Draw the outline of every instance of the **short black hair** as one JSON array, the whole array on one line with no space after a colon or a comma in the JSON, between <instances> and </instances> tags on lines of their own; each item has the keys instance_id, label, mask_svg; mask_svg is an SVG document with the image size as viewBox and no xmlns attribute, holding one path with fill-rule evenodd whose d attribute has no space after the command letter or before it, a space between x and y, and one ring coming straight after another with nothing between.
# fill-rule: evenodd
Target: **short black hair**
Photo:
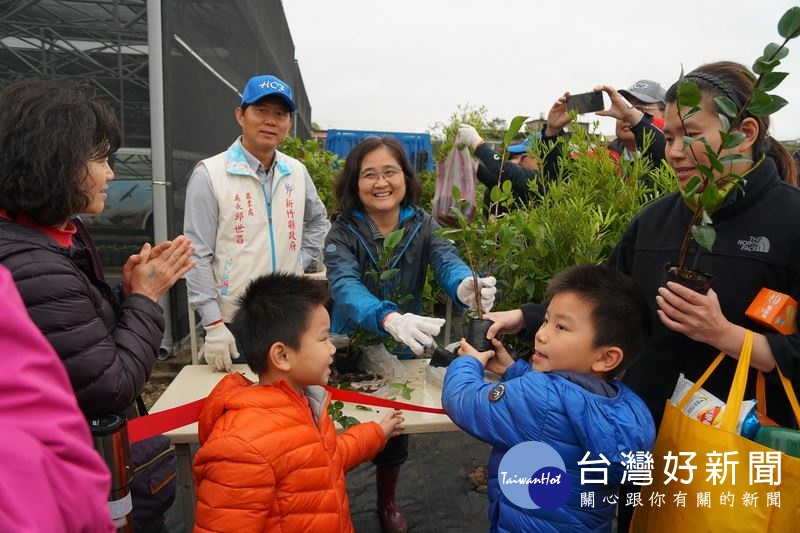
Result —
<instances>
[{"instance_id":1,"label":"short black hair","mask_svg":"<svg viewBox=\"0 0 800 533\"><path fill-rule=\"evenodd\" d=\"M307 331L312 311L318 306L327 304L330 299L330 293L326 282L299 275L280 272L265 275L253 280L238 300L238 307L229 326L239 348L251 370L259 376L267 370L267 359L266 355L274 343L281 342L294 349L299 349L303 334Z\"/></svg>"},{"instance_id":2,"label":"short black hair","mask_svg":"<svg viewBox=\"0 0 800 533\"><path fill-rule=\"evenodd\" d=\"M608 346L617 346L623 350L623 359L619 366L611 371L609 377L618 375L643 353L647 346L652 330L652 320L649 307L643 291L629 276L618 270L610 267L585 264L569 268L554 276L549 283L545 294L548 301L558 294L567 292L575 294L592 305L591 317L595 333L593 347Z\"/></svg>"},{"instance_id":3,"label":"short black hair","mask_svg":"<svg viewBox=\"0 0 800 533\"><path fill-rule=\"evenodd\" d=\"M87 163L108 157L117 150L120 144L120 134L114 110L100 96L96 90L83 82L63 77L25 79L11 84L0 91L0 207L13 216L23 212L36 224L51 226L62 224L87 207L92 199L85 191L84 181L88 178Z\"/></svg>"},{"instance_id":4,"label":"short black hair","mask_svg":"<svg viewBox=\"0 0 800 533\"><path fill-rule=\"evenodd\" d=\"M341 212L349 215L354 209L364 209L363 205L359 197L359 190L358 185L360 174L360 165L365 156L375 150L382 147L386 148L398 162L404 175L406 190L402 205L416 205L419 200L422 189L421 183L412 166L402 145L396 139L389 137L367 137L352 149L346 158L344 168L337 176L334 183L334 194Z\"/></svg>"}]
</instances>

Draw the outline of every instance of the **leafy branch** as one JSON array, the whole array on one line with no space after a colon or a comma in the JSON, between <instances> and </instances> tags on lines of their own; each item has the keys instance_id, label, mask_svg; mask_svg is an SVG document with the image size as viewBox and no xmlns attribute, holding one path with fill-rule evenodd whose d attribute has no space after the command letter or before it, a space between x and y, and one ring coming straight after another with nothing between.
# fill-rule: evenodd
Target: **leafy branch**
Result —
<instances>
[{"instance_id":1,"label":"leafy branch","mask_svg":"<svg viewBox=\"0 0 800 533\"><path fill-rule=\"evenodd\" d=\"M695 138L684 135L682 139L684 149L689 148L695 162L699 160L695 147L699 142L708 160L708 165L696 163L698 175L692 176L681 193L693 212L688 231L684 236L678 258L678 272L685 272L689 248L692 240L705 249L711 252L716 236L711 215L721 207L730 192L744 183L744 177L733 171L733 165L743 162L751 162L751 158L735 153L720 157L722 151L737 148L747 137L742 131L732 131L748 114L755 117L766 117L784 107L788 102L782 97L766 92L773 90L789 75L785 72L776 72L775 69L788 54L787 43L800 35L800 7L793 7L782 16L778 24L778 34L785 39L781 44L769 43L762 54L753 64L753 72L758 75L754 88L746 100L740 106L723 94L712 99L720 111L717 115L720 122L720 144L715 150L705 137ZM686 121L701 111L702 93L696 83L685 78L682 70L677 92L678 117L685 133Z\"/></svg>"}]
</instances>

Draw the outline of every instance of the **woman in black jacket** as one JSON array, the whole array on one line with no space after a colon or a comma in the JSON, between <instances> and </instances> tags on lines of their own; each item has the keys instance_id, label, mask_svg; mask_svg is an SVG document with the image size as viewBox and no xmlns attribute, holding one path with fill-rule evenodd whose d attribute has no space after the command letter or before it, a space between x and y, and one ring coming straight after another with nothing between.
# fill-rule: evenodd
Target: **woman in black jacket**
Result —
<instances>
[{"instance_id":1,"label":"woman in black jacket","mask_svg":"<svg viewBox=\"0 0 800 533\"><path fill-rule=\"evenodd\" d=\"M105 282L97 251L87 231L75 215L103 212L107 183L114 176L107 159L119 146L119 131L112 108L99 100L94 90L74 80L56 78L23 80L10 85L0 92L0 263L9 269L31 317L63 361L81 409L87 417L123 412L130 417L136 416L135 401L153 369L164 329L164 314L157 302L160 296L193 266L191 243L184 236L152 248L148 243L123 266L121 287L113 291ZM144 461L142 447L134 446L134 463ZM137 522L137 531L149 530L143 522ZM134 515L137 520L137 496L134 492Z\"/></svg>"}]
</instances>

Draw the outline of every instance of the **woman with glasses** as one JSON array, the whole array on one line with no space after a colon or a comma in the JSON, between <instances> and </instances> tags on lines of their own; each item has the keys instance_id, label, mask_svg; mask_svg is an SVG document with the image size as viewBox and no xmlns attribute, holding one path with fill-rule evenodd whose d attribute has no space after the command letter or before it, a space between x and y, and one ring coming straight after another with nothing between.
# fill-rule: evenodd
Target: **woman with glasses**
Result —
<instances>
[{"instance_id":1,"label":"woman with glasses","mask_svg":"<svg viewBox=\"0 0 800 533\"><path fill-rule=\"evenodd\" d=\"M444 323L443 319L422 316L422 295L428 267L432 267L438 284L458 306L477 307L472 272L460 258L451 242L433 233L440 227L432 216L416 205L421 191L421 185L401 145L395 139L371 137L358 144L349 154L334 186L340 213L334 222L325 242L324 259L333 300L331 327L332 333L351 333L358 327L383 335L390 335L411 350L397 354L402 358L422 354L424 346L430 345ZM394 494L400 467L407 457L408 435L403 435L389 440L386 447L373 461L377 465L378 509L382 527L387 531L406 531L407 523L395 502ZM386 263L383 251L386 236L401 228L404 233L388 259L390 267L399 270L393 275L376 275ZM494 302L496 280L492 277L478 278L482 308L489 311Z\"/></svg>"}]
</instances>

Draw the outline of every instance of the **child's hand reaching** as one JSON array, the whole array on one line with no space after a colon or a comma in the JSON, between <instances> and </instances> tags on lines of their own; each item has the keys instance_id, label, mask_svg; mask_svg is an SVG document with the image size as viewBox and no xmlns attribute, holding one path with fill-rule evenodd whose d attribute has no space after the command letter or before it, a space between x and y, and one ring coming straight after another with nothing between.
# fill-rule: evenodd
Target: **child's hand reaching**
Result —
<instances>
[{"instance_id":1,"label":"child's hand reaching","mask_svg":"<svg viewBox=\"0 0 800 533\"><path fill-rule=\"evenodd\" d=\"M485 367L488 370L502 376L509 366L510 366L514 363L514 359L510 355L503 345L498 339L495 338L490 340L495 348L495 356L489 359Z\"/></svg>"},{"instance_id":2,"label":"child's hand reaching","mask_svg":"<svg viewBox=\"0 0 800 533\"><path fill-rule=\"evenodd\" d=\"M401 410L397 410L395 409L384 417L379 423L384 432L386 440L387 439L400 435L403 429L404 429L401 424L405 421Z\"/></svg>"},{"instance_id":3,"label":"child's hand reaching","mask_svg":"<svg viewBox=\"0 0 800 533\"><path fill-rule=\"evenodd\" d=\"M483 366L486 366L488 361L495 356L495 352L492 350L485 351L483 352L479 352L472 346L462 337L459 347L458 351L458 355L471 355L475 357L480 361Z\"/></svg>"}]
</instances>

